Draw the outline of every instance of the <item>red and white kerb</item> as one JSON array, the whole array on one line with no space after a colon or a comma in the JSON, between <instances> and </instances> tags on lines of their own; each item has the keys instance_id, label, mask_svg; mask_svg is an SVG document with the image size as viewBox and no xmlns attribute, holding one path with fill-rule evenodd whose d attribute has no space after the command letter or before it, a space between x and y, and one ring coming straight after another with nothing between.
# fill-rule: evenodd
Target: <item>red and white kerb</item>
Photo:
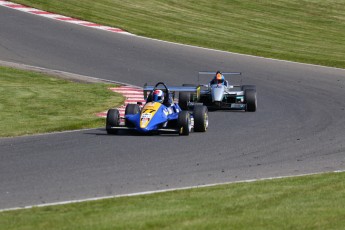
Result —
<instances>
[{"instance_id":1,"label":"red and white kerb","mask_svg":"<svg viewBox=\"0 0 345 230\"><path fill-rule=\"evenodd\" d=\"M122 106L117 108L119 110L121 118L122 117L124 117L125 109L126 105L130 103L137 104L135 103L140 102L144 103L145 101L142 89L133 87L131 86L120 86L122 87L112 88L108 88L114 92L116 92L122 94L125 98L124 106L123 104ZM106 117L107 113L108 112L100 112L102 113L98 113L97 116L102 117Z\"/></svg>"}]
</instances>

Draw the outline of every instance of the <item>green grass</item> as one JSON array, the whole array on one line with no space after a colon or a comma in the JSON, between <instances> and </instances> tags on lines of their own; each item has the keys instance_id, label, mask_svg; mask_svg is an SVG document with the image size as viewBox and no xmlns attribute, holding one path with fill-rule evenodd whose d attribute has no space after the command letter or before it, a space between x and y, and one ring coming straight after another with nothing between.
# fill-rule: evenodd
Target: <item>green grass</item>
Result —
<instances>
[{"instance_id":1,"label":"green grass","mask_svg":"<svg viewBox=\"0 0 345 230\"><path fill-rule=\"evenodd\" d=\"M108 108L116 106L123 102L123 97L108 90L109 84L84 84L63 80L32 72L22 71L4 67L0 67L0 137L13 136L75 129L88 128L103 127L105 123L104 119L96 117L96 113L106 111Z\"/></svg>"},{"instance_id":2,"label":"green grass","mask_svg":"<svg viewBox=\"0 0 345 230\"><path fill-rule=\"evenodd\" d=\"M251 183L240 183L204 188L186 190L131 197L126 197L65 205L53 206L4 212L0 213L0 226L5 229L137 229L266 229L345 229L345 173L331 173L327 174L261 181Z\"/></svg>"},{"instance_id":3,"label":"green grass","mask_svg":"<svg viewBox=\"0 0 345 230\"><path fill-rule=\"evenodd\" d=\"M13 0L13 1L50 11L106 25L122 28L134 34L176 42L253 55L345 68L345 0L277 0L273 1L233 0L114 0Z\"/></svg>"}]
</instances>

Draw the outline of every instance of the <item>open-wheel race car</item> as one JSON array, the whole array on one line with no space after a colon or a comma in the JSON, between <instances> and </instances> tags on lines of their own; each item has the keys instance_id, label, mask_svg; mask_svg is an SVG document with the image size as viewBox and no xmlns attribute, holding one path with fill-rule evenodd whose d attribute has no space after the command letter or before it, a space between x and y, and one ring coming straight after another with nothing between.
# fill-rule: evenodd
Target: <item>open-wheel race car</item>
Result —
<instances>
[{"instance_id":1,"label":"open-wheel race car","mask_svg":"<svg viewBox=\"0 0 345 230\"><path fill-rule=\"evenodd\" d=\"M181 135L189 135L190 131L201 132L205 132L208 127L208 110L206 106L200 105L194 107L193 111L183 110L180 108L179 104L174 102L174 98L175 92L184 92L195 93L198 88L185 86L179 87L167 87L163 82L159 82L154 86L145 85L143 89L146 102L141 109L140 103L134 104L127 104L124 117L120 117L119 109L109 109L107 113L106 124L106 130L108 134L117 134L119 130L132 130L141 133L158 133L175 133ZM124 126L120 122L121 118L125 121Z\"/></svg>"},{"instance_id":2,"label":"open-wheel race car","mask_svg":"<svg viewBox=\"0 0 345 230\"><path fill-rule=\"evenodd\" d=\"M179 92L179 104L182 109L194 108L192 107L199 104L205 105L211 110L227 109L230 110L241 110L251 112L255 112L257 108L257 94L255 85L232 85L226 80L224 76L231 75L242 75L238 72L228 72L222 73L219 71L215 72L199 72L198 79L198 85L187 84L183 84L183 86L197 87L197 92ZM214 76L211 81L207 84L200 84L200 75L212 75Z\"/></svg>"}]
</instances>

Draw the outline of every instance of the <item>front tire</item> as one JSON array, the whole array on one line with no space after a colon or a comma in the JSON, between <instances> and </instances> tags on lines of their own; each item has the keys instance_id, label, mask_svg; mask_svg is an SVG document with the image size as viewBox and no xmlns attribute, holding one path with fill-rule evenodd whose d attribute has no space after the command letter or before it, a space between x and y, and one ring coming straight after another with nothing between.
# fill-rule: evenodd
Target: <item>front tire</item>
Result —
<instances>
[{"instance_id":1,"label":"front tire","mask_svg":"<svg viewBox=\"0 0 345 230\"><path fill-rule=\"evenodd\" d=\"M125 109L125 115L136 114L140 112L140 108L138 104L127 104L126 108Z\"/></svg>"},{"instance_id":2,"label":"front tire","mask_svg":"<svg viewBox=\"0 0 345 230\"><path fill-rule=\"evenodd\" d=\"M257 108L257 94L255 89L246 89L245 91L245 95L246 111L249 112L255 112Z\"/></svg>"},{"instance_id":3,"label":"front tire","mask_svg":"<svg viewBox=\"0 0 345 230\"><path fill-rule=\"evenodd\" d=\"M125 115L132 115L136 114L140 112L140 108L139 105L135 104L127 104L126 108L125 109ZM135 127L133 126L135 125L130 122L126 120L125 121L125 125L128 127Z\"/></svg>"},{"instance_id":4,"label":"front tire","mask_svg":"<svg viewBox=\"0 0 345 230\"><path fill-rule=\"evenodd\" d=\"M120 115L118 110L116 109L109 109L107 113L106 124L106 130L108 134L117 134L117 131L119 130L113 129L110 128L113 127L119 126L120 122Z\"/></svg>"},{"instance_id":5,"label":"front tire","mask_svg":"<svg viewBox=\"0 0 345 230\"><path fill-rule=\"evenodd\" d=\"M198 105L200 106L195 106L193 111L194 121L194 131L197 132L206 132L206 131L208 127L208 110L206 106L204 106Z\"/></svg>"},{"instance_id":6,"label":"front tire","mask_svg":"<svg viewBox=\"0 0 345 230\"><path fill-rule=\"evenodd\" d=\"M179 134L180 135L188 136L191 131L191 120L190 115L188 111L181 111L178 116L178 121L177 123Z\"/></svg>"}]
</instances>

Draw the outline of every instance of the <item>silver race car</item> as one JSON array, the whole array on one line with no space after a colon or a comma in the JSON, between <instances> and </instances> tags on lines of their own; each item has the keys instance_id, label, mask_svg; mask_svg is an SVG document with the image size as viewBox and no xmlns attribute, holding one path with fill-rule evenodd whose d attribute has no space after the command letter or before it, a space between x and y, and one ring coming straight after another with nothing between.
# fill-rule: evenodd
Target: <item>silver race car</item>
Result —
<instances>
[{"instance_id":1,"label":"silver race car","mask_svg":"<svg viewBox=\"0 0 345 230\"><path fill-rule=\"evenodd\" d=\"M257 108L257 94L255 85L232 85L226 80L224 76L233 75L242 75L238 72L228 72L222 73L219 71L216 72L199 72L198 77L198 85L184 84L182 85L187 86L196 86L198 89L196 93L184 92L179 92L179 104L181 108L185 110L190 108L198 104L202 104L207 106L209 110L223 110L227 109L232 110L241 110L251 112L255 112ZM211 81L207 84L200 84L200 76L204 76L203 75L214 76Z\"/></svg>"}]
</instances>

